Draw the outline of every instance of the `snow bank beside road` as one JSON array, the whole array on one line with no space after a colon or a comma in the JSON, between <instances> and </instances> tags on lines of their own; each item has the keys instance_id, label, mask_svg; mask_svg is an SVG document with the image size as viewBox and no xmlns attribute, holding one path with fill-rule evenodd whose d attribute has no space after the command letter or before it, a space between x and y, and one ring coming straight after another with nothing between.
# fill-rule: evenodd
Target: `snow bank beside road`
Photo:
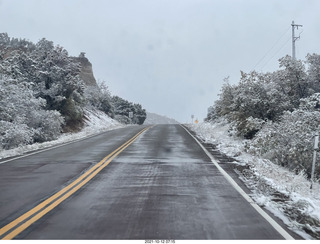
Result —
<instances>
[{"instance_id":1,"label":"snow bank beside road","mask_svg":"<svg viewBox=\"0 0 320 244\"><path fill-rule=\"evenodd\" d=\"M35 144L21 146L10 150L0 150L0 159L15 156L21 155L28 152L32 151L46 148L73 141L81 139L90 136L110 130L120 128L125 126L112 119L104 113L98 110L88 110L88 108L85 112L87 119L85 122L85 126L80 132L76 133L66 133L61 135L57 140L40 143L33 143Z\"/></svg>"},{"instance_id":2,"label":"snow bank beside road","mask_svg":"<svg viewBox=\"0 0 320 244\"><path fill-rule=\"evenodd\" d=\"M229 124L223 121L215 124L205 123L201 123L197 125L189 125L188 127L196 133L204 142L214 144L218 150L235 159L236 163L247 167L243 170L238 172L240 178L252 192L251 196L259 205L264 207L281 219L287 226L305 239L320 239L320 187L319 183L314 184L312 190L310 190L310 181L306 179L303 174L297 175L284 168L277 165L268 160L246 153L246 144L250 141L242 140L232 135L229 131Z\"/></svg>"}]
</instances>

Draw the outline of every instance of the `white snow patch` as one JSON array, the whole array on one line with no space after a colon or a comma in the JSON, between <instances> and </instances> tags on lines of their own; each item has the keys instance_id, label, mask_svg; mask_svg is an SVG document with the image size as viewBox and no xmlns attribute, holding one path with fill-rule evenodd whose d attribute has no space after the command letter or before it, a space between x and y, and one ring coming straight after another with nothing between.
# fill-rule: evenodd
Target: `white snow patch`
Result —
<instances>
[{"instance_id":1,"label":"white snow patch","mask_svg":"<svg viewBox=\"0 0 320 244\"><path fill-rule=\"evenodd\" d=\"M273 163L269 160L256 156L250 154L246 152L246 145L249 141L240 139L234 135L229 129L229 124L225 121L221 121L216 123L200 123L196 125L188 125L188 127L196 133L204 142L216 145L218 150L235 159L242 165L246 165L248 169L244 174L240 175L241 180L250 188L252 192L251 197L261 206L263 206L284 222L287 226L305 239L315 239L305 231L312 232L316 232L320 233L320 229L318 225L320 222L320 183L313 184L313 190L310 189L310 182L303 173L297 175L282 167ZM308 224L314 220L318 223L314 225ZM280 193L279 200L275 196ZM300 222L296 221L300 218Z\"/></svg>"},{"instance_id":2,"label":"white snow patch","mask_svg":"<svg viewBox=\"0 0 320 244\"><path fill-rule=\"evenodd\" d=\"M16 148L8 150L0 150L0 159L8 158L9 157L18 156L31 151L48 148L54 146L65 143L70 142L81 139L101 133L107 131L119 128L125 127L125 125L121 124L115 120L111 118L103 112L98 110L92 109L86 109L85 114L87 118L84 128L80 132L74 133L65 133L60 136L57 140L40 143L36 143L29 145L20 146Z\"/></svg>"}]
</instances>

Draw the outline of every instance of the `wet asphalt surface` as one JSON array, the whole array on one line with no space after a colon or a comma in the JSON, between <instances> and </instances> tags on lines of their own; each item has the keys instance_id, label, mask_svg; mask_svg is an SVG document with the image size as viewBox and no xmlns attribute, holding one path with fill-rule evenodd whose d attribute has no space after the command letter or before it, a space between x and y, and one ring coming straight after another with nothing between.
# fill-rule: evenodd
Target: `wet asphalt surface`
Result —
<instances>
[{"instance_id":1,"label":"wet asphalt surface","mask_svg":"<svg viewBox=\"0 0 320 244\"><path fill-rule=\"evenodd\" d=\"M19 239L104 239L108 240L119 239L186 240L223 239L283 239L281 235L246 202L221 174L193 138L179 125L157 125L145 132L98 174L82 188L14 238ZM1 227L15 219L50 196L98 162L104 157L140 131L143 127L135 126L108 132L91 138L0 165L0 223Z\"/></svg>"}]
</instances>

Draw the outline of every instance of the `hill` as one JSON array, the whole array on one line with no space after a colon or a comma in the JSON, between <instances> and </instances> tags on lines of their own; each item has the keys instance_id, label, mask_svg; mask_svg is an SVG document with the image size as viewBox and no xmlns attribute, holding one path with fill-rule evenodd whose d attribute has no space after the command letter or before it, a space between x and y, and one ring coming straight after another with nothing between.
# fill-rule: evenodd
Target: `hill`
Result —
<instances>
[{"instance_id":1,"label":"hill","mask_svg":"<svg viewBox=\"0 0 320 244\"><path fill-rule=\"evenodd\" d=\"M179 124L179 122L171 118L165 117L167 116L160 115L153 113L147 112L147 117L144 123L145 125L152 124Z\"/></svg>"},{"instance_id":2,"label":"hill","mask_svg":"<svg viewBox=\"0 0 320 244\"><path fill-rule=\"evenodd\" d=\"M77 57L71 57L66 49L43 38L35 44L24 39L10 38L7 33L0 33L0 149L9 150L24 145L30 145L34 143L41 143L58 139L62 133L77 132L84 128L87 116L85 111L88 109L101 111L113 119L125 124L143 124L147 114L140 104L135 104L117 96L112 96L104 82L98 85L93 75L92 65L83 52ZM132 117L128 116L133 113Z\"/></svg>"}]
</instances>

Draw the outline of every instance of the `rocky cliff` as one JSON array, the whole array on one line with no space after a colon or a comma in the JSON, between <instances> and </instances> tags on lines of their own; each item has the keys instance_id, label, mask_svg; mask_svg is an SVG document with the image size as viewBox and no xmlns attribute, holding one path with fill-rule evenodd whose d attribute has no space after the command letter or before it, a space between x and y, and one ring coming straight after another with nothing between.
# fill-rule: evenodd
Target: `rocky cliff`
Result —
<instances>
[{"instance_id":1,"label":"rocky cliff","mask_svg":"<svg viewBox=\"0 0 320 244\"><path fill-rule=\"evenodd\" d=\"M93 74L92 65L88 59L84 56L84 53L82 53L78 56L80 57L74 57L74 60L79 62L81 65L81 71L80 75L81 79L85 82L86 85L91 86L95 86L97 85L96 80Z\"/></svg>"}]
</instances>

